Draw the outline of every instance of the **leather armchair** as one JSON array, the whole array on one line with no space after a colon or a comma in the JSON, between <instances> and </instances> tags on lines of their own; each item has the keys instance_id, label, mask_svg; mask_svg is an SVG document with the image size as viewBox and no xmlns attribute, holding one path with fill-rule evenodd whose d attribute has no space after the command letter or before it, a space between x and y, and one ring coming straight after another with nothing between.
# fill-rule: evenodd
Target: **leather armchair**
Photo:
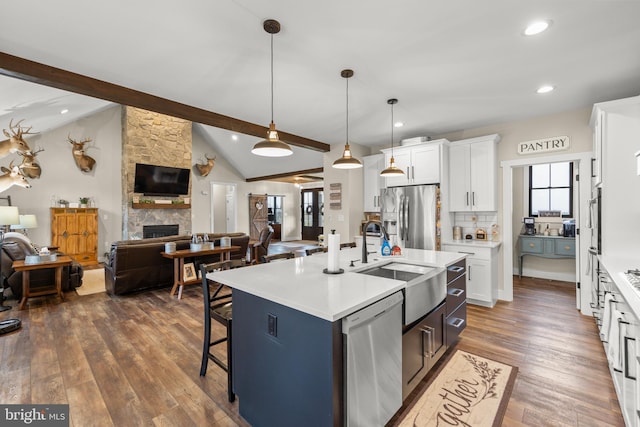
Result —
<instances>
[{"instance_id":1,"label":"leather armchair","mask_svg":"<svg viewBox=\"0 0 640 427\"><path fill-rule=\"evenodd\" d=\"M16 272L12 267L13 261L18 260L24 260L27 255L37 255L36 250L28 238L19 233L10 233L5 234L4 240L2 244L1 261L1 277L2 285L5 289L10 288L14 296L19 300L22 296L22 272ZM66 292L82 285L83 267L75 261L68 267L64 267L62 273L62 290ZM48 286L55 284L55 269L45 269L43 270L35 270L30 272L30 284L31 288L36 288Z\"/></svg>"}]
</instances>

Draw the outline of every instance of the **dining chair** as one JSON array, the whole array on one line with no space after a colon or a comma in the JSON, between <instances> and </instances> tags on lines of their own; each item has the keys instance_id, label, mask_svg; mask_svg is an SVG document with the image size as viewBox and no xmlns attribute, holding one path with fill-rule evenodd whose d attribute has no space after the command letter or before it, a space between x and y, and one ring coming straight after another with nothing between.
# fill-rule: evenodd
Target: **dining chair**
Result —
<instances>
[{"instance_id":1,"label":"dining chair","mask_svg":"<svg viewBox=\"0 0 640 427\"><path fill-rule=\"evenodd\" d=\"M283 253L274 254L268 255L263 255L261 258L261 263L268 263L275 260L288 259L294 258L296 253L292 252L285 252Z\"/></svg>"},{"instance_id":2,"label":"dining chair","mask_svg":"<svg viewBox=\"0 0 640 427\"><path fill-rule=\"evenodd\" d=\"M235 394L233 390L232 373L232 296L230 292L223 292L224 285L207 278L207 273L229 269L233 263L230 260L200 265L203 285L204 313L204 332L203 349L200 376L205 376L207 369L209 358L227 373L227 380L228 398L229 402L235 401ZM212 341L211 334L211 320L213 319L223 325L226 329L226 336L216 339ZM227 359L226 363L211 352L211 347L226 342Z\"/></svg>"},{"instance_id":3,"label":"dining chair","mask_svg":"<svg viewBox=\"0 0 640 427\"><path fill-rule=\"evenodd\" d=\"M273 229L269 226L263 228L260 232L259 237L257 242L253 244L252 249L252 260L261 260L262 256L267 255L268 253L268 248L273 236Z\"/></svg>"},{"instance_id":4,"label":"dining chair","mask_svg":"<svg viewBox=\"0 0 640 427\"><path fill-rule=\"evenodd\" d=\"M354 242L349 242L347 243L341 243L340 245L340 249L347 248L354 248L356 247L356 243Z\"/></svg>"},{"instance_id":5,"label":"dining chair","mask_svg":"<svg viewBox=\"0 0 640 427\"><path fill-rule=\"evenodd\" d=\"M305 251L307 256L309 256L315 253L326 252L328 248L322 247L318 247L316 248L306 249Z\"/></svg>"}]
</instances>

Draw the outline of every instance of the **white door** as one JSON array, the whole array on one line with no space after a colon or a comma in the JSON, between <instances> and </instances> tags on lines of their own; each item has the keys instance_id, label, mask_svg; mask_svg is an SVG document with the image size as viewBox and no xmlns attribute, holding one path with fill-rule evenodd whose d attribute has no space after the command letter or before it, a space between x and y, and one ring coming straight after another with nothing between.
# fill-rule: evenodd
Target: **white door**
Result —
<instances>
[{"instance_id":1,"label":"white door","mask_svg":"<svg viewBox=\"0 0 640 427\"><path fill-rule=\"evenodd\" d=\"M469 158L470 154L469 144L463 145L451 145L449 152L449 202L451 211L471 211L470 196L470 162Z\"/></svg>"},{"instance_id":2,"label":"white door","mask_svg":"<svg viewBox=\"0 0 640 427\"><path fill-rule=\"evenodd\" d=\"M432 144L413 148L411 156L411 165L410 172L413 185L414 184L431 184L440 183L440 145Z\"/></svg>"},{"instance_id":3,"label":"white door","mask_svg":"<svg viewBox=\"0 0 640 427\"><path fill-rule=\"evenodd\" d=\"M237 202L236 198L237 194L235 184L220 183L210 182L210 231L214 233L225 233L236 232Z\"/></svg>"}]
</instances>

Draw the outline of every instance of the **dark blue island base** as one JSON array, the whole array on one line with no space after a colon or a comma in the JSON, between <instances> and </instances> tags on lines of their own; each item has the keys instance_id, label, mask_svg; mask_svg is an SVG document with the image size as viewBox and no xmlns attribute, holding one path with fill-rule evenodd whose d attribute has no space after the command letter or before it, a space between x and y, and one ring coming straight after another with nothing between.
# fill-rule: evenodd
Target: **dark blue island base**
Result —
<instances>
[{"instance_id":1,"label":"dark blue island base","mask_svg":"<svg viewBox=\"0 0 640 427\"><path fill-rule=\"evenodd\" d=\"M233 345L235 393L239 396L239 412L242 417L255 427L290 426L342 426L344 418L343 397L343 342L341 321L330 322L253 295L233 289Z\"/></svg>"}]
</instances>

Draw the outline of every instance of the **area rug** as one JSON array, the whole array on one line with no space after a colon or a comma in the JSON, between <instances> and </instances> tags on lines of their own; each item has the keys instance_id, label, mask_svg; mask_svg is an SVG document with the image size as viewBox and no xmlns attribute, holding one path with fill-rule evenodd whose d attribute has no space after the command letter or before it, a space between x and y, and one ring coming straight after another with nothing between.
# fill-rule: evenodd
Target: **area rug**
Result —
<instances>
[{"instance_id":1,"label":"area rug","mask_svg":"<svg viewBox=\"0 0 640 427\"><path fill-rule=\"evenodd\" d=\"M105 288L104 268L100 268L98 269L92 269L84 270L83 275L82 284L83 285L75 289L78 295L88 295L107 291Z\"/></svg>"},{"instance_id":2,"label":"area rug","mask_svg":"<svg viewBox=\"0 0 640 427\"><path fill-rule=\"evenodd\" d=\"M398 425L404 427L466 426L471 427L497 427L501 425L517 374L518 368L458 350L440 371Z\"/></svg>"}]
</instances>

